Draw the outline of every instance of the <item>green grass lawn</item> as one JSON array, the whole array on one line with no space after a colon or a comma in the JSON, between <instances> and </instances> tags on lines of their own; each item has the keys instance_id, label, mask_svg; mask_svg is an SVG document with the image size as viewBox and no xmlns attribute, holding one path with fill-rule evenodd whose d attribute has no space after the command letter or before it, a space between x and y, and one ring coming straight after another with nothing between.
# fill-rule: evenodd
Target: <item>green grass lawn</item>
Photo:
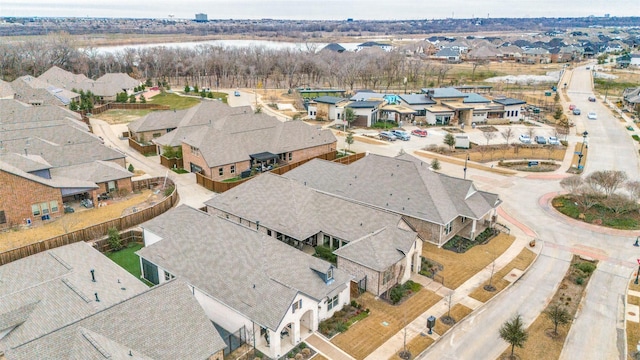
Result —
<instances>
[{"instance_id":1,"label":"green grass lawn","mask_svg":"<svg viewBox=\"0 0 640 360\"><path fill-rule=\"evenodd\" d=\"M105 255L122 267L137 278L140 279L141 275L141 270L140 266L139 257L134 253L143 247L143 244L137 243L129 243L125 248L119 251L115 252L110 252Z\"/></svg>"},{"instance_id":2,"label":"green grass lawn","mask_svg":"<svg viewBox=\"0 0 640 360\"><path fill-rule=\"evenodd\" d=\"M189 108L194 106L198 104L200 100L196 98L180 96L175 94L169 93L162 94L158 94L147 101L148 103L166 105L173 109L180 110Z\"/></svg>"}]
</instances>

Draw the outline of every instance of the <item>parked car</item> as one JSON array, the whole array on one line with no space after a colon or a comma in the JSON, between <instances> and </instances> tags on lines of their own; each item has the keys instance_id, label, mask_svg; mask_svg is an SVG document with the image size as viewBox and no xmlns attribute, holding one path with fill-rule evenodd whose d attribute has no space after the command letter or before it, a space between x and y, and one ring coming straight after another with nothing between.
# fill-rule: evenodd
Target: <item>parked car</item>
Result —
<instances>
[{"instance_id":1,"label":"parked car","mask_svg":"<svg viewBox=\"0 0 640 360\"><path fill-rule=\"evenodd\" d=\"M581 113L580 109L576 108L574 109L573 110L573 114L576 115L580 115Z\"/></svg>"},{"instance_id":2,"label":"parked car","mask_svg":"<svg viewBox=\"0 0 640 360\"><path fill-rule=\"evenodd\" d=\"M530 144L531 143L531 139L529 135L525 134L521 134L519 137L519 141L526 144Z\"/></svg>"},{"instance_id":3,"label":"parked car","mask_svg":"<svg viewBox=\"0 0 640 360\"><path fill-rule=\"evenodd\" d=\"M594 112L589 112L587 116L588 118L588 119L592 120L596 120L597 118L597 114Z\"/></svg>"},{"instance_id":4,"label":"parked car","mask_svg":"<svg viewBox=\"0 0 640 360\"><path fill-rule=\"evenodd\" d=\"M535 138L534 139L537 144L547 144L547 139L543 136L535 136Z\"/></svg>"},{"instance_id":5,"label":"parked car","mask_svg":"<svg viewBox=\"0 0 640 360\"><path fill-rule=\"evenodd\" d=\"M389 131L384 131L380 133L379 136L381 140L392 141L394 141L398 138Z\"/></svg>"},{"instance_id":6,"label":"parked car","mask_svg":"<svg viewBox=\"0 0 640 360\"><path fill-rule=\"evenodd\" d=\"M427 130L421 129L416 129L412 131L411 134L420 137L427 137L428 133Z\"/></svg>"},{"instance_id":7,"label":"parked car","mask_svg":"<svg viewBox=\"0 0 640 360\"><path fill-rule=\"evenodd\" d=\"M392 130L391 133L399 139L405 141L409 141L410 139L411 138L409 133L405 131L401 130Z\"/></svg>"},{"instance_id":8,"label":"parked car","mask_svg":"<svg viewBox=\"0 0 640 360\"><path fill-rule=\"evenodd\" d=\"M569 105L569 110L574 110L576 107L576 105L572 104Z\"/></svg>"},{"instance_id":9,"label":"parked car","mask_svg":"<svg viewBox=\"0 0 640 360\"><path fill-rule=\"evenodd\" d=\"M235 91L234 92L234 96L239 97L241 95L239 91L237 90Z\"/></svg>"},{"instance_id":10,"label":"parked car","mask_svg":"<svg viewBox=\"0 0 640 360\"><path fill-rule=\"evenodd\" d=\"M591 102L596 102L596 98L594 97L590 97L587 99Z\"/></svg>"},{"instance_id":11,"label":"parked car","mask_svg":"<svg viewBox=\"0 0 640 360\"><path fill-rule=\"evenodd\" d=\"M548 144L553 145L559 145L560 143L557 137L553 136L550 136L548 140Z\"/></svg>"}]
</instances>

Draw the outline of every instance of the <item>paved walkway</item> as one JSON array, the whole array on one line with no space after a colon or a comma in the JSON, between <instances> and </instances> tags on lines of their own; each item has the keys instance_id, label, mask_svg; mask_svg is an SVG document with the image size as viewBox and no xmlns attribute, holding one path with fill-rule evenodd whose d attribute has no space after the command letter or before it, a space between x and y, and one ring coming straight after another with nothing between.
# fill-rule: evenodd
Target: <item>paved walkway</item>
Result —
<instances>
[{"instance_id":1,"label":"paved walkway","mask_svg":"<svg viewBox=\"0 0 640 360\"><path fill-rule=\"evenodd\" d=\"M444 298L424 312L407 326L406 337L407 342L418 336L425 336L427 331L426 324L429 315L438 318L448 312L449 306L448 302L450 294L452 306L459 303L475 310L484 304L468 296L473 291L490 278L492 271L492 264L490 264L456 289L452 290L437 282L419 275L413 274L411 279L419 283L429 290L433 291ZM509 218L502 219L510 225L512 235L516 236L516 240L506 251L495 260L495 273L510 263L535 236L535 233L524 225ZM367 357L366 360L389 359L403 348L405 332L403 328ZM427 335L437 340L440 334ZM540 251L540 246L531 250Z\"/></svg>"},{"instance_id":2,"label":"paved walkway","mask_svg":"<svg viewBox=\"0 0 640 360\"><path fill-rule=\"evenodd\" d=\"M332 360L355 360L355 359L331 343L322 336L316 333L314 333L305 339L306 344L310 346L311 348L325 357Z\"/></svg>"}]
</instances>

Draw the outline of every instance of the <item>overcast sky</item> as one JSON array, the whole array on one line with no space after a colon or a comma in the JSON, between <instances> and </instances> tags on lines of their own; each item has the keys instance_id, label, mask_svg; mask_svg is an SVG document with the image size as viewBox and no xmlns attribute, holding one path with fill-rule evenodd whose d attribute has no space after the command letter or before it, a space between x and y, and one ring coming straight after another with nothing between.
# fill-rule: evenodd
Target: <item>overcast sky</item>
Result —
<instances>
[{"instance_id":1,"label":"overcast sky","mask_svg":"<svg viewBox=\"0 0 640 360\"><path fill-rule=\"evenodd\" d=\"M166 18L171 14L176 18L193 19L196 13L206 13L210 19L255 19L264 18L287 19L319 19L336 20L349 18L360 19L395 20L402 19L426 19L488 17L580 17L592 15L601 16L608 13L612 16L640 16L640 0L618 0L614 1L594 0L448 0L438 1L416 0L269 0L74 0L0 0L0 17L14 16L25 17L35 16L42 17L86 17Z\"/></svg>"}]
</instances>

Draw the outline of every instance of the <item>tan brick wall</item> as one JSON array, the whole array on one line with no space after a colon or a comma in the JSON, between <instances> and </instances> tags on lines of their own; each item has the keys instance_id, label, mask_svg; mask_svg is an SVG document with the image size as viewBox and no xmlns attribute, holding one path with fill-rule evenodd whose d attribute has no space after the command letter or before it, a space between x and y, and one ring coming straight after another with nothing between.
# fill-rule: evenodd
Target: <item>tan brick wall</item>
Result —
<instances>
[{"instance_id":1,"label":"tan brick wall","mask_svg":"<svg viewBox=\"0 0 640 360\"><path fill-rule=\"evenodd\" d=\"M146 144L150 142L154 137L154 134L160 134L160 137L161 136L167 133L166 129L161 129L163 130L157 130L131 133L131 137L135 138L138 142L141 142L141 139L144 139L144 143Z\"/></svg>"},{"instance_id":2,"label":"tan brick wall","mask_svg":"<svg viewBox=\"0 0 640 360\"><path fill-rule=\"evenodd\" d=\"M381 285L380 275L378 272L341 257L337 257L337 267L342 270L347 272L354 277L354 281L358 281L367 276L367 291L377 296L383 293L384 290L380 291L381 289L380 283Z\"/></svg>"},{"instance_id":3,"label":"tan brick wall","mask_svg":"<svg viewBox=\"0 0 640 360\"><path fill-rule=\"evenodd\" d=\"M418 233L423 240L436 244L439 243L441 227L439 225L415 218L407 216L403 216L404 220L412 226L414 230Z\"/></svg>"},{"instance_id":4,"label":"tan brick wall","mask_svg":"<svg viewBox=\"0 0 640 360\"><path fill-rule=\"evenodd\" d=\"M4 211L7 221L5 224L0 224L0 228L6 228L14 225L25 224L25 219L29 218L35 223L40 222L42 214L38 216L32 215L31 205L43 202L57 201L58 205L58 213L49 212L50 218L55 218L63 215L63 204L60 190L2 171L0 171L0 211Z\"/></svg>"}]
</instances>

